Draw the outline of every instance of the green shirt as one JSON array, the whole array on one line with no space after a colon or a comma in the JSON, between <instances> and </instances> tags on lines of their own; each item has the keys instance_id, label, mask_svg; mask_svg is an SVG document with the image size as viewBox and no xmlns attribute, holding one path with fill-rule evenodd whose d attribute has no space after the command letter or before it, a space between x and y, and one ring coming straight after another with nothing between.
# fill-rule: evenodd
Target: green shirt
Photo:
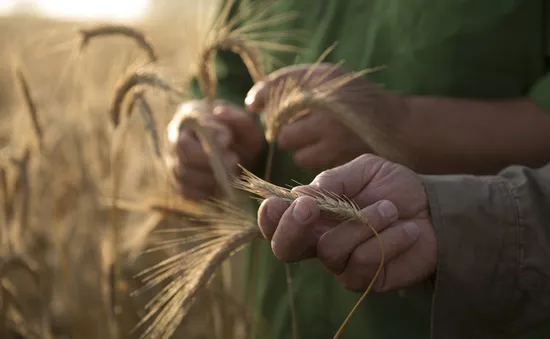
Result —
<instances>
[{"instance_id":1,"label":"green shirt","mask_svg":"<svg viewBox=\"0 0 550 339\"><path fill-rule=\"evenodd\" d=\"M303 29L309 34L302 45L304 51L300 57L301 63L313 62L328 47L338 40L338 48L328 57L327 62L345 61L344 68L354 70L385 65L387 69L367 75L371 81L383 84L386 88L403 94L477 98L500 98L530 96L540 105L550 110L550 79L547 55L549 44L548 14L549 6L545 0L496 0L492 1L450 0L277 0L277 7L282 12L290 10L299 12L301 18L288 25L288 29ZM430 322L431 289L408 290L403 296L398 293L372 294L367 298L342 335L341 339L362 338L392 339L397 338L429 338ZM301 339L318 339L331 338L360 295L346 291L315 259L292 265ZM289 311L283 265L274 258L268 244L264 242L261 250L257 297L257 306L264 319L266 333L260 334L259 338L291 338ZM244 66L234 54L220 52L218 60L220 64L218 96L241 105L252 84ZM317 173L297 168L289 154L277 150L275 155L272 182L281 185L293 184L292 180L309 183ZM285 66L294 62L296 55L279 55Z\"/></svg>"}]
</instances>

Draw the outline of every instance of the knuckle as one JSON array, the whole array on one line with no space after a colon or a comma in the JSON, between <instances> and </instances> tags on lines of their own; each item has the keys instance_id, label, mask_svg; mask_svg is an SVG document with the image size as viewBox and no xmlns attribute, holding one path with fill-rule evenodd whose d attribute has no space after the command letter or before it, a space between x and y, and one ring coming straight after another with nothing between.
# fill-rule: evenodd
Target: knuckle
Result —
<instances>
[{"instance_id":1,"label":"knuckle","mask_svg":"<svg viewBox=\"0 0 550 339\"><path fill-rule=\"evenodd\" d=\"M323 236L318 240L316 252L319 259L326 267L332 270L343 260L338 257L338 251L333 242L331 242L329 238L325 236Z\"/></svg>"},{"instance_id":2,"label":"knuckle","mask_svg":"<svg viewBox=\"0 0 550 339\"><path fill-rule=\"evenodd\" d=\"M272 251L275 257L280 261L285 263L289 263L292 262L287 253L283 250L278 242L272 239L271 244Z\"/></svg>"},{"instance_id":3,"label":"knuckle","mask_svg":"<svg viewBox=\"0 0 550 339\"><path fill-rule=\"evenodd\" d=\"M339 279L340 283L342 284L345 289L354 292L362 292L363 288L363 284L357 279L355 279L351 277L348 277L344 279Z\"/></svg>"},{"instance_id":4,"label":"knuckle","mask_svg":"<svg viewBox=\"0 0 550 339\"><path fill-rule=\"evenodd\" d=\"M292 148L292 144L291 140L292 138L292 134L285 128L283 128L279 134L278 141L279 147L284 150L289 152Z\"/></svg>"},{"instance_id":5,"label":"knuckle","mask_svg":"<svg viewBox=\"0 0 550 339\"><path fill-rule=\"evenodd\" d=\"M349 260L352 265L356 267L360 267L364 268L368 267L372 264L371 259L367 252L368 251L365 251L355 250L351 255Z\"/></svg>"},{"instance_id":6,"label":"knuckle","mask_svg":"<svg viewBox=\"0 0 550 339\"><path fill-rule=\"evenodd\" d=\"M319 165L319 161L312 155L308 153L302 152L298 152L294 154L293 159L294 157L294 161L299 167L306 168L314 168L318 166Z\"/></svg>"}]
</instances>

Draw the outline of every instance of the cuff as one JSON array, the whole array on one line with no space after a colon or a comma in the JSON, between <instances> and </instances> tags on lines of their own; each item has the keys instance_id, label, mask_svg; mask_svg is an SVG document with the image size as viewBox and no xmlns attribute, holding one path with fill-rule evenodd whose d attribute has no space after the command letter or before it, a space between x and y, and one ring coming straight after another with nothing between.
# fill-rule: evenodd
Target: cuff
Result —
<instances>
[{"instance_id":1,"label":"cuff","mask_svg":"<svg viewBox=\"0 0 550 339\"><path fill-rule=\"evenodd\" d=\"M507 181L498 177L450 176L423 176L430 204L430 211L438 242L438 263L432 309L432 339L477 338L501 338L503 334L502 322L514 316L515 286L518 273L518 218L513 195Z\"/></svg>"}]
</instances>

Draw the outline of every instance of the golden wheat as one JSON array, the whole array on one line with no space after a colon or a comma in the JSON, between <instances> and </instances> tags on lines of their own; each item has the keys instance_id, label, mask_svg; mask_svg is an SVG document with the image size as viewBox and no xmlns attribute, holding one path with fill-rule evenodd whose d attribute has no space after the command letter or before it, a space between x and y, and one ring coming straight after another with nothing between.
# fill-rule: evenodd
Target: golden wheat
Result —
<instances>
[{"instance_id":1,"label":"golden wheat","mask_svg":"<svg viewBox=\"0 0 550 339\"><path fill-rule=\"evenodd\" d=\"M205 208L211 209L204 216L188 219L194 223L207 223L207 225L168 230L162 232L170 232L175 235L180 234L184 236L159 243L145 252L157 251L184 244L189 246L186 250L146 270L140 274L145 282L144 291L160 284L166 284L162 291L148 304L149 313L142 319L141 326L152 319L152 323L144 333L142 337L151 338L169 338L188 312L198 292L206 286L219 267L231 256L244 246L261 235L252 218L247 214L236 207L222 201L215 203L205 203Z\"/></svg>"},{"instance_id":2,"label":"golden wheat","mask_svg":"<svg viewBox=\"0 0 550 339\"><path fill-rule=\"evenodd\" d=\"M111 116L114 126L118 126L120 119L120 114L123 103L126 96L135 86L148 86L161 89L162 90L169 93L174 93L183 98L184 93L176 89L167 81L160 76L157 72L144 69L140 69L130 73L120 81L116 88L114 98L111 105Z\"/></svg>"},{"instance_id":3,"label":"golden wheat","mask_svg":"<svg viewBox=\"0 0 550 339\"><path fill-rule=\"evenodd\" d=\"M157 132L156 125L153 112L151 107L146 98L143 90L139 91L136 91L131 100L128 110L127 116L130 117L134 107L137 104L142 119L144 123L144 127L147 133L150 135L154 151L157 157L161 157L160 139Z\"/></svg>"},{"instance_id":4,"label":"golden wheat","mask_svg":"<svg viewBox=\"0 0 550 339\"><path fill-rule=\"evenodd\" d=\"M119 24L102 24L96 27L80 29L81 40L80 49L83 50L88 45L90 41L97 37L119 35L131 38L136 41L137 45L144 50L147 54L150 62L155 62L159 59L152 44L144 34L135 28Z\"/></svg>"},{"instance_id":5,"label":"golden wheat","mask_svg":"<svg viewBox=\"0 0 550 339\"><path fill-rule=\"evenodd\" d=\"M19 67L15 67L15 73L27 110L28 114L29 114L39 151L42 152L43 150L43 129L39 121L36 105L33 101L30 88L28 83L22 71Z\"/></svg>"},{"instance_id":6,"label":"golden wheat","mask_svg":"<svg viewBox=\"0 0 550 339\"><path fill-rule=\"evenodd\" d=\"M232 51L240 56L248 70L254 82L261 81L273 63L272 52L295 52L299 49L288 41L302 38L301 32L284 31L275 27L278 24L285 24L296 18L295 13L287 13L279 14L275 12L276 4L272 2L259 2L254 5L241 3L238 8L234 17L228 18L235 5L235 0L228 0L213 25L200 51L198 59L198 80L202 91L207 100L214 101L216 97L217 80L214 68L214 61L217 50L223 50Z\"/></svg>"}]
</instances>

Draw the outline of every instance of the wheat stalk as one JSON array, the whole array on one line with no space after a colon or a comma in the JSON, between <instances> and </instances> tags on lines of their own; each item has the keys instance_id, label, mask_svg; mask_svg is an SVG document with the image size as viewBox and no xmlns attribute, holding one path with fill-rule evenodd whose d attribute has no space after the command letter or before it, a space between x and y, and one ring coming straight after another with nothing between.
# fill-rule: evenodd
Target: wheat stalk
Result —
<instances>
[{"instance_id":1,"label":"wheat stalk","mask_svg":"<svg viewBox=\"0 0 550 339\"><path fill-rule=\"evenodd\" d=\"M146 35L135 28L118 24L103 24L95 27L80 29L79 33L81 36L80 50L82 50L95 38L103 36L109 36L118 35L127 37L132 39L136 42L138 46L146 52L151 63L155 62L159 59L152 44L146 36Z\"/></svg>"},{"instance_id":2,"label":"wheat stalk","mask_svg":"<svg viewBox=\"0 0 550 339\"><path fill-rule=\"evenodd\" d=\"M114 97L111 106L111 115L112 121L115 127L120 123L120 114L123 103L126 96L134 87L147 85L151 87L158 88L166 92L174 93L180 96L184 95L182 92L172 87L169 82L162 78L160 75L153 71L142 69L131 72L120 81L116 88Z\"/></svg>"},{"instance_id":3,"label":"wheat stalk","mask_svg":"<svg viewBox=\"0 0 550 339\"><path fill-rule=\"evenodd\" d=\"M15 72L16 78L22 95L30 118L32 127L38 147L39 151L42 152L44 147L43 142L43 130L38 117L36 105L33 100L28 82L25 77L20 67L16 67Z\"/></svg>"},{"instance_id":4,"label":"wheat stalk","mask_svg":"<svg viewBox=\"0 0 550 339\"><path fill-rule=\"evenodd\" d=\"M214 68L214 59L217 51L222 50L232 51L240 56L254 82L262 80L265 76L266 70L272 62L270 52L297 52L298 48L289 43L273 41L277 39L292 39L301 37L300 32L284 32L269 28L274 25L288 22L296 18L296 13L275 14L275 3L258 3L254 7L249 4L241 4L233 18L228 20L230 11L235 5L235 0L228 0L211 29L199 54L198 79L201 89L207 100L214 101L216 97L217 81Z\"/></svg>"},{"instance_id":5,"label":"wheat stalk","mask_svg":"<svg viewBox=\"0 0 550 339\"><path fill-rule=\"evenodd\" d=\"M144 127L148 134L150 135L153 146L154 151L156 156L160 158L161 157L160 140L156 129L156 125L152 109L146 98L143 90L138 91L134 94L129 106L127 115L129 118L136 104L137 104L142 119L144 123Z\"/></svg>"}]
</instances>

